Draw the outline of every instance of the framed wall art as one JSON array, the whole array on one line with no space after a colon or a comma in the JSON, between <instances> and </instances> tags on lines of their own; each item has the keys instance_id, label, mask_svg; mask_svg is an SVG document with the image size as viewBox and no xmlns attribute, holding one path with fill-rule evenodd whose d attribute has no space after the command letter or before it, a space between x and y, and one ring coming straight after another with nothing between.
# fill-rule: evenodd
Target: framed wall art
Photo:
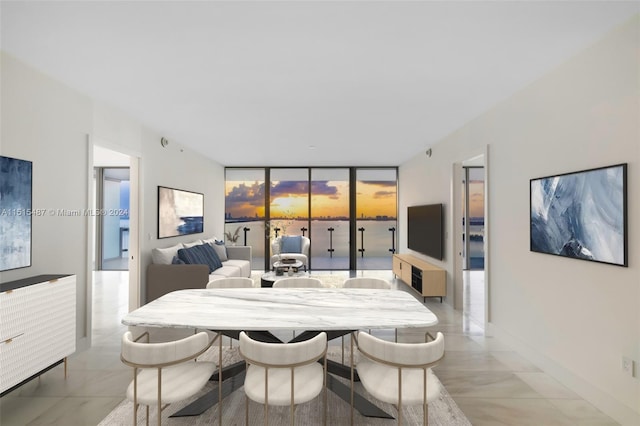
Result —
<instances>
[{"instance_id":1,"label":"framed wall art","mask_svg":"<svg viewBox=\"0 0 640 426\"><path fill-rule=\"evenodd\" d=\"M158 238L165 238L191 234L202 233L203 229L204 207L204 194L159 186L158 187Z\"/></svg>"},{"instance_id":2,"label":"framed wall art","mask_svg":"<svg viewBox=\"0 0 640 426\"><path fill-rule=\"evenodd\" d=\"M31 266L32 256L32 162L14 158L0 156L0 271L3 271Z\"/></svg>"},{"instance_id":3,"label":"framed wall art","mask_svg":"<svg viewBox=\"0 0 640 426\"><path fill-rule=\"evenodd\" d=\"M530 250L537 252L628 267L627 238L627 163L539 178L530 180Z\"/></svg>"}]
</instances>

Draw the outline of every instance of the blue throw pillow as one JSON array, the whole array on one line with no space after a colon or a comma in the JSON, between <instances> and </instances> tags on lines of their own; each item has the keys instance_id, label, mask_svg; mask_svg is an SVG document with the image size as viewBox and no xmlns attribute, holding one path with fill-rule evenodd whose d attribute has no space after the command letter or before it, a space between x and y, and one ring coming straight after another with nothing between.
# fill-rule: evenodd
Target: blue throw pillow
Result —
<instances>
[{"instance_id":1,"label":"blue throw pillow","mask_svg":"<svg viewBox=\"0 0 640 426\"><path fill-rule=\"evenodd\" d=\"M208 244L202 244L188 248L185 248L178 250L178 258L188 264L204 264L209 266L209 273L223 266L218 256L212 246Z\"/></svg>"},{"instance_id":2,"label":"blue throw pillow","mask_svg":"<svg viewBox=\"0 0 640 426\"><path fill-rule=\"evenodd\" d=\"M281 241L281 253L301 253L302 241L301 236L282 236Z\"/></svg>"},{"instance_id":3,"label":"blue throw pillow","mask_svg":"<svg viewBox=\"0 0 640 426\"><path fill-rule=\"evenodd\" d=\"M185 262L183 260L176 256L174 256L171 263L174 264L185 264Z\"/></svg>"}]
</instances>

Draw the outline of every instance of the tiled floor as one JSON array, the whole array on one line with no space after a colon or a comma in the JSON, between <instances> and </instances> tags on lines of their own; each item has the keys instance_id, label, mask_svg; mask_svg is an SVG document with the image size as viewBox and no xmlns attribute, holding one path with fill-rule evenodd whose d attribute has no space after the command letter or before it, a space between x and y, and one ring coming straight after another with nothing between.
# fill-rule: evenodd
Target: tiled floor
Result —
<instances>
[{"instance_id":1,"label":"tiled floor","mask_svg":"<svg viewBox=\"0 0 640 426\"><path fill-rule=\"evenodd\" d=\"M426 305L439 317L440 323L435 329L445 334L446 357L434 370L449 392L473 425L616 425L614 421L543 372L496 339L483 336L482 320L484 313L476 301L482 299L482 274L466 274L467 316L434 299L427 300ZM120 339L125 329L119 322L127 307L127 271L112 271L97 274L94 285L93 346L88 350L70 357L68 379L64 381L62 366L58 367L0 399L0 422L2 426L25 425L95 425L111 411L124 397L125 388L131 379L131 372L119 361ZM381 276L393 282L395 287L410 291L406 285L395 280L390 271L365 271L362 275ZM403 341L419 340L425 336L421 333L400 333L399 339Z\"/></svg>"}]
</instances>

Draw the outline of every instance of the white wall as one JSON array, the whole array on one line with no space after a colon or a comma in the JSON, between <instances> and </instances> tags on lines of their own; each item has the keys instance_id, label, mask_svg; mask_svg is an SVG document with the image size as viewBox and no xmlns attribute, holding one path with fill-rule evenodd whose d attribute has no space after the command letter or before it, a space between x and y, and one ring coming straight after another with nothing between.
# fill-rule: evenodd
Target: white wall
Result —
<instances>
[{"instance_id":1,"label":"white wall","mask_svg":"<svg viewBox=\"0 0 640 426\"><path fill-rule=\"evenodd\" d=\"M1 272L0 279L4 282L41 274L77 274L77 336L79 341L85 335L86 321L86 248L86 217L74 217L55 214L56 209L82 209L87 207L87 136L91 131L91 102L88 98L50 79L3 53L1 73L1 116L2 155L33 161L32 209L46 209L46 215L32 217L32 267Z\"/></svg>"},{"instance_id":2,"label":"white wall","mask_svg":"<svg viewBox=\"0 0 640 426\"><path fill-rule=\"evenodd\" d=\"M174 143L167 148L160 147L160 135L148 129L125 114L100 102L91 99L39 72L3 52L1 58L1 155L33 161L33 207L40 209L82 209L91 207L88 198L88 136L94 143L141 158L141 239L140 283L144 288L144 275L152 247L165 246L188 240L222 234L224 227L224 170L222 166ZM0 273L0 281L5 282L39 274L68 273L77 275L77 296L78 348L87 347L86 330L88 322L86 301L89 293L86 269L87 262L88 218L52 215L33 218L33 250L31 267ZM157 240L157 185L165 186L205 193L205 232L194 236Z\"/></svg>"},{"instance_id":3,"label":"white wall","mask_svg":"<svg viewBox=\"0 0 640 426\"><path fill-rule=\"evenodd\" d=\"M162 147L160 143L160 136L151 132L144 132L142 140L143 156L142 166L144 175L142 186L143 193L141 219L142 224L141 249L142 289L141 300L146 300L144 291L146 270L147 265L151 262L151 249L158 247L168 247L176 244L214 236L222 238L224 227L224 168L217 163L183 147L179 144L171 141L167 147ZM157 238L157 186L162 186L202 193L204 194L204 232L199 234L161 239Z\"/></svg>"},{"instance_id":4,"label":"white wall","mask_svg":"<svg viewBox=\"0 0 640 426\"><path fill-rule=\"evenodd\" d=\"M640 379L625 376L621 370L621 357L626 355L640 362L640 222L640 108L640 17L636 17L593 46L436 144L430 159L423 152L400 167L400 226L406 223L406 206L425 202L444 202L451 211L452 164L483 151L489 144L489 172L490 312L489 331L508 340L537 364L623 424L640 424ZM620 267L529 252L529 179L614 164L628 162L629 268ZM453 275L452 235L446 239L448 258L441 264ZM400 249L406 251L406 237L400 233Z\"/></svg>"}]
</instances>

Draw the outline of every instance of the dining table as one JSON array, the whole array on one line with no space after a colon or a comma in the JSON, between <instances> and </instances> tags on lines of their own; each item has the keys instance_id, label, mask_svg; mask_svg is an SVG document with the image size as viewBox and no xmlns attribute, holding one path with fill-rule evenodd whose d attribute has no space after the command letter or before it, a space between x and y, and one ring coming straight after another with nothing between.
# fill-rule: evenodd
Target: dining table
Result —
<instances>
[{"instance_id":1,"label":"dining table","mask_svg":"<svg viewBox=\"0 0 640 426\"><path fill-rule=\"evenodd\" d=\"M326 332L329 340L364 329L405 329L431 327L438 323L437 316L411 293L401 290L346 288L223 288L219 289L193 289L174 291L150 302L125 315L121 323L128 326L197 329L204 329L237 339L241 331L248 332L253 338L267 342L286 343L273 333L284 330L291 330L297 333L288 342L304 341L320 332ZM244 361L219 369L212 379L218 381L218 386L202 397L176 413L171 417L198 415L217 403L221 403L226 396L242 386L244 375ZM335 361L328 362L327 387L367 417L394 418L360 395L353 392L353 387L333 379L332 375L357 381L357 371L354 379L352 342L349 365ZM219 359L222 360L222 338L219 342Z\"/></svg>"}]
</instances>

